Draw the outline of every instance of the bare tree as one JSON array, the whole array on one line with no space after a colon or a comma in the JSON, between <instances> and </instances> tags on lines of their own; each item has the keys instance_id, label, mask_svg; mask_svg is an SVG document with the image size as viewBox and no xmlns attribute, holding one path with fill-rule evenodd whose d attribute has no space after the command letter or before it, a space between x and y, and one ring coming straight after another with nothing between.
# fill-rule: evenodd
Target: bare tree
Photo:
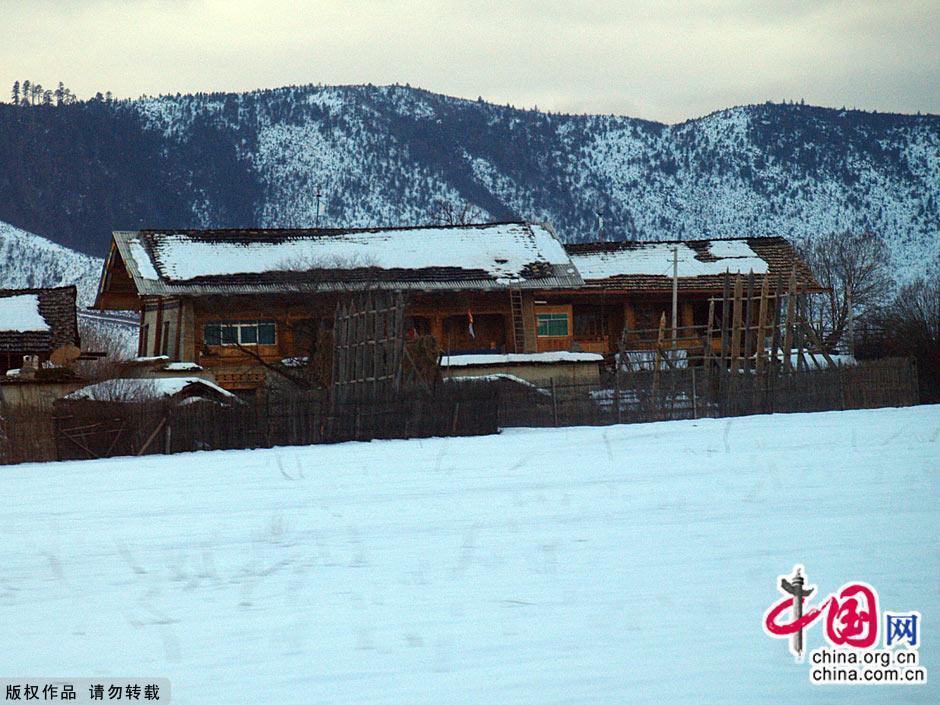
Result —
<instances>
[{"instance_id":1,"label":"bare tree","mask_svg":"<svg viewBox=\"0 0 940 705\"><path fill-rule=\"evenodd\" d=\"M457 202L440 198L434 202L431 213L432 222L443 225L463 225L482 222L486 216L485 212L477 206L465 201Z\"/></svg>"},{"instance_id":2,"label":"bare tree","mask_svg":"<svg viewBox=\"0 0 940 705\"><path fill-rule=\"evenodd\" d=\"M891 270L890 254L886 245L880 237L872 233L853 234L846 232L806 238L796 244L799 254L810 267L819 283L827 289L825 293L811 298L806 316L821 341L830 349L839 344L847 335L854 319L871 315L884 303L894 286Z\"/></svg>"},{"instance_id":3,"label":"bare tree","mask_svg":"<svg viewBox=\"0 0 940 705\"><path fill-rule=\"evenodd\" d=\"M881 332L880 348L877 352L881 355L912 357L917 361L918 379L922 402L929 403L940 401L940 261L938 261L927 274L902 287L888 306L881 311L877 318L877 326Z\"/></svg>"},{"instance_id":4,"label":"bare tree","mask_svg":"<svg viewBox=\"0 0 940 705\"><path fill-rule=\"evenodd\" d=\"M324 255L318 255L307 253L299 253L284 259L277 264L278 271L293 272L306 272L320 270L338 270L369 269L378 266L378 261L374 256L364 253L359 253Z\"/></svg>"},{"instance_id":5,"label":"bare tree","mask_svg":"<svg viewBox=\"0 0 940 705\"><path fill-rule=\"evenodd\" d=\"M83 378L95 381L119 377L122 370L122 364L135 356L136 333L134 329L119 325L79 318L79 327L83 350L106 353L105 357L94 360L82 360L74 363L75 372Z\"/></svg>"},{"instance_id":6,"label":"bare tree","mask_svg":"<svg viewBox=\"0 0 940 705\"><path fill-rule=\"evenodd\" d=\"M885 310L883 318L886 324L890 325L898 337L910 341L913 345L936 346L940 343L940 266L931 272L902 287L891 303Z\"/></svg>"}]
</instances>

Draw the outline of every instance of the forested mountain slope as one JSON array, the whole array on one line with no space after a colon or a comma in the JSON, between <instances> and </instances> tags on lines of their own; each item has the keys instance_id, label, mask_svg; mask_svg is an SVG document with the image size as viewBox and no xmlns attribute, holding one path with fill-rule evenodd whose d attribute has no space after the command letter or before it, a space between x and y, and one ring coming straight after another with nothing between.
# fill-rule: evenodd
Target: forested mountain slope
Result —
<instances>
[{"instance_id":1,"label":"forested mountain slope","mask_svg":"<svg viewBox=\"0 0 940 705\"><path fill-rule=\"evenodd\" d=\"M101 259L81 254L0 221L0 288L8 289L12 288L53 287L75 284L78 288L80 307L92 304L103 263Z\"/></svg>"},{"instance_id":2,"label":"forested mountain slope","mask_svg":"<svg viewBox=\"0 0 940 705\"><path fill-rule=\"evenodd\" d=\"M552 114L447 97L408 87L334 87L304 86L237 94L198 94L116 102L92 101L60 106L0 107L0 219L86 253L103 256L111 229L143 227L312 226L317 220L317 188L323 192L319 224L331 226L412 224L433 221L439 201L474 204L486 219L526 218L551 221L563 238L572 242L597 238L601 214L607 239L647 239L758 235L802 236L842 230L871 230L886 238L900 271L915 271L940 256L940 118L828 109L794 104L767 104L733 108L673 126L624 117Z\"/></svg>"}]
</instances>

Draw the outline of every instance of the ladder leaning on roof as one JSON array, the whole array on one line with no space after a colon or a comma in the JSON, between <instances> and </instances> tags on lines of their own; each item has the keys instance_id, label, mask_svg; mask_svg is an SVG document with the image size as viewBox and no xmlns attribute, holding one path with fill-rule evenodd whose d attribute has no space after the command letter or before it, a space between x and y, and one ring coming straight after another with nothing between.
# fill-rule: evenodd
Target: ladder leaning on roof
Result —
<instances>
[{"instance_id":1,"label":"ladder leaning on roof","mask_svg":"<svg viewBox=\"0 0 940 705\"><path fill-rule=\"evenodd\" d=\"M519 353L525 352L525 335L526 331L522 292L520 289L510 286L509 290L513 328L513 338L514 352Z\"/></svg>"}]
</instances>

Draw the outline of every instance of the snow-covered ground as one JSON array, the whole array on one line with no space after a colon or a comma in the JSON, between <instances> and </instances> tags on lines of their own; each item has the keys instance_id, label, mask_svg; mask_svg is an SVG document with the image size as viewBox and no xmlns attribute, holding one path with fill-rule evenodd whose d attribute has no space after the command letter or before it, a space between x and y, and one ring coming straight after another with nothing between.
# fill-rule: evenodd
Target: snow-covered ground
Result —
<instances>
[{"instance_id":1,"label":"snow-covered ground","mask_svg":"<svg viewBox=\"0 0 940 705\"><path fill-rule=\"evenodd\" d=\"M0 672L5 676L109 676L169 677L177 704L240 703L937 703L940 683L938 472L940 468L940 406L692 421L599 428L508 431L492 437L398 441L8 467L1 471L3 512L0 518ZM855 578L878 588L884 609L922 611L921 658L929 673L926 686L810 686L807 664L795 665L785 643L764 636L761 615L778 597L776 578L801 562L824 594ZM808 631L808 648L823 645L820 627Z\"/></svg>"}]
</instances>

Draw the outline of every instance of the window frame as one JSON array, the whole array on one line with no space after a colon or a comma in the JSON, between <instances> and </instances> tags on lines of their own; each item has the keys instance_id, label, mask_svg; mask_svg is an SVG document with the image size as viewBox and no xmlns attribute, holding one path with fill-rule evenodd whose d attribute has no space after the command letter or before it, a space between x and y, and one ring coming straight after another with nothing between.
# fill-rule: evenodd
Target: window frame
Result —
<instances>
[{"instance_id":1,"label":"window frame","mask_svg":"<svg viewBox=\"0 0 940 705\"><path fill-rule=\"evenodd\" d=\"M169 356L170 348L169 340L170 336L170 320L163 320L163 328L161 342L161 349L158 354L165 356Z\"/></svg>"},{"instance_id":2,"label":"window frame","mask_svg":"<svg viewBox=\"0 0 940 705\"><path fill-rule=\"evenodd\" d=\"M204 345L211 347L248 347L271 346L277 345L277 322L272 319L258 319L256 320L216 320L204 322L202 330ZM243 330L253 330L254 340L244 340L243 335ZM209 330L213 328L217 329L217 333L210 335ZM270 333L270 336L262 334L262 329ZM234 332L234 337L230 334Z\"/></svg>"},{"instance_id":3,"label":"window frame","mask_svg":"<svg viewBox=\"0 0 940 705\"><path fill-rule=\"evenodd\" d=\"M566 338L571 337L571 317L568 311L547 311L543 312L536 312L536 336L539 338ZM563 321L565 333L551 332L551 323L556 324ZM545 319L546 332L541 332L543 319Z\"/></svg>"}]
</instances>

